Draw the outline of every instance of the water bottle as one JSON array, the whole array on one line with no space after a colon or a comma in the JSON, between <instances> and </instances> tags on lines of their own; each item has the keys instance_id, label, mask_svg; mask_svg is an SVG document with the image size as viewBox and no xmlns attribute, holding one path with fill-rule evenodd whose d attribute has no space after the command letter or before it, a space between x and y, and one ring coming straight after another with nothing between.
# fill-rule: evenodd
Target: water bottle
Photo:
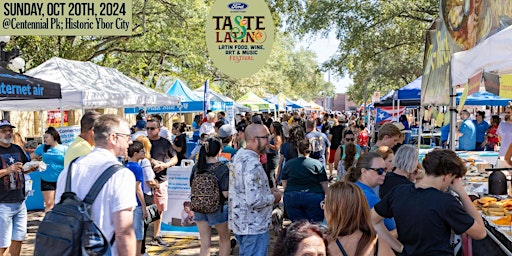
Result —
<instances>
[{"instance_id":1,"label":"water bottle","mask_svg":"<svg viewBox=\"0 0 512 256\"><path fill-rule=\"evenodd\" d=\"M432 148L436 147L436 143L435 140L431 140L430 147L431 148Z\"/></svg>"}]
</instances>

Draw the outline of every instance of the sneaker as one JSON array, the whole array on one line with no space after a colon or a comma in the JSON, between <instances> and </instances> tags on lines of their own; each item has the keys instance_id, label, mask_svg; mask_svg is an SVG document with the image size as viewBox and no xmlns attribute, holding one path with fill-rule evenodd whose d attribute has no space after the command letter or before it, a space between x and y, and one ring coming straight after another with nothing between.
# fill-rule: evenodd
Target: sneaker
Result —
<instances>
[{"instance_id":1,"label":"sneaker","mask_svg":"<svg viewBox=\"0 0 512 256\"><path fill-rule=\"evenodd\" d=\"M160 246L169 247L170 245L170 244L162 240L161 236L157 236L157 237L153 239L150 243L152 245L156 246Z\"/></svg>"}]
</instances>

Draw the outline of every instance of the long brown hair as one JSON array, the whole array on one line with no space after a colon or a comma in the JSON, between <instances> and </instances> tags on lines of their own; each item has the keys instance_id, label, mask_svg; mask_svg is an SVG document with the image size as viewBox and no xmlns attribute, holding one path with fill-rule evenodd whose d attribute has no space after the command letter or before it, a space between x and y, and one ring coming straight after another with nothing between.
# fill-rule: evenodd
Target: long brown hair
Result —
<instances>
[{"instance_id":1,"label":"long brown hair","mask_svg":"<svg viewBox=\"0 0 512 256\"><path fill-rule=\"evenodd\" d=\"M383 157L379 154L375 152L369 152L362 155L361 155L356 164L356 166L353 166L349 168L346 175L345 174L345 179L346 181L355 182L360 178L362 174L361 169L364 168L370 168L372 164L372 161L376 158L381 158Z\"/></svg>"},{"instance_id":2,"label":"long brown hair","mask_svg":"<svg viewBox=\"0 0 512 256\"><path fill-rule=\"evenodd\" d=\"M349 168L353 166L355 160L355 156L357 153L357 149L354 143L349 143L345 146L344 151L345 149L345 158L343 163L345 170L349 170Z\"/></svg>"},{"instance_id":3,"label":"long brown hair","mask_svg":"<svg viewBox=\"0 0 512 256\"><path fill-rule=\"evenodd\" d=\"M355 255L362 255L363 251L376 239L376 234L372 227L370 209L364 193L355 183L347 181L339 181L332 185L327 189L325 203L325 210L329 216L328 220L329 240L334 241L340 236L348 236L359 230L363 233L358 242Z\"/></svg>"}]
</instances>

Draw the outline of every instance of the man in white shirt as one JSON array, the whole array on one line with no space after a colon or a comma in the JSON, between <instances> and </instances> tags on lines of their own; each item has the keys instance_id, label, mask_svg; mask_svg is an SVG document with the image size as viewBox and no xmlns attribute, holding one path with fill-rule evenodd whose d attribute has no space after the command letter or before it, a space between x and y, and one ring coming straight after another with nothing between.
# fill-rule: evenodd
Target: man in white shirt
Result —
<instances>
[{"instance_id":1,"label":"man in white shirt","mask_svg":"<svg viewBox=\"0 0 512 256\"><path fill-rule=\"evenodd\" d=\"M208 113L206 117L208 119L202 124L201 124L199 132L200 136L202 134L210 134L215 133L215 128L214 128L216 116L215 117L215 113L211 112L209 113Z\"/></svg>"},{"instance_id":2,"label":"man in white shirt","mask_svg":"<svg viewBox=\"0 0 512 256\"><path fill-rule=\"evenodd\" d=\"M107 239L111 240L115 234L115 242L113 248L113 255L136 255L136 240L133 225L133 209L137 204L135 196L135 177L129 169L123 168L112 176L103 187L91 208L92 219L101 230ZM72 164L71 189L79 198L83 199L97 179L107 168L114 164L118 164L117 156L127 156L127 148L131 143L130 130L128 124L117 116L108 114L100 116L94 126L95 149L90 153L80 158ZM69 166L66 166L59 176L57 183L56 197L58 201L64 192Z\"/></svg>"}]
</instances>

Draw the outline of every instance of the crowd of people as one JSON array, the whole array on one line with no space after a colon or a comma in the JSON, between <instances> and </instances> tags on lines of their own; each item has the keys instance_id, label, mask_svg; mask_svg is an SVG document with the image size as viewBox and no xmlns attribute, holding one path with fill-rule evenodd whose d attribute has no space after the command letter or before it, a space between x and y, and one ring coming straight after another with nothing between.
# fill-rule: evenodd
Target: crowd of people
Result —
<instances>
[{"instance_id":1,"label":"crowd of people","mask_svg":"<svg viewBox=\"0 0 512 256\"><path fill-rule=\"evenodd\" d=\"M453 255L450 245L451 229L457 234L466 233L475 240L486 237L483 223L464 190L460 179L466 172L465 166L452 150L436 149L427 154L421 164L418 160L418 150L407 142L403 122L385 123L378 130L373 144L364 114L326 113L320 116L296 112L282 114L276 121L268 114L255 114L248 112L230 124L224 112L195 116L192 125L193 138L198 144L187 157L187 123L173 122L170 132L164 125L161 115L139 116L133 126L117 116L90 111L84 114L80 122L81 132L69 146L63 146L57 131L51 127L45 132L43 145L15 144L13 126L6 120L0 120L0 154L4 160L0 175L4 182L0 183L0 255L8 249L11 255L18 255L26 234L25 175L41 167L23 165L34 159L46 163L46 171L41 172L41 188L44 198L45 211L50 211L64 192L67 173L71 172L72 190L82 199L98 176L110 166L122 160L127 168L116 173L107 183L92 206L92 218L107 238L114 237L113 253L121 255L142 255L146 253L144 242L149 224L155 226L151 245L169 246L160 235L161 219L148 224L146 206L155 203L160 215L169 208L168 201L167 168L180 164L186 157L195 161L189 183L208 172L215 176L220 197L218 207L212 212L192 211L195 201L184 203L184 225L195 222L200 232L200 255L210 255L212 227L219 233L219 255L230 255L232 247L231 234L235 236L241 255L267 255L272 228L282 229L282 223L273 217L280 212L293 223L277 237L284 244L274 246L273 255L393 255L398 252L407 255ZM511 109L509 105L504 121L493 120L492 125L485 129L484 140L479 135L472 145L484 147L497 136L503 148L511 137L511 129L503 126L512 125ZM465 134L468 115L462 112L464 122L457 132ZM479 111L476 126L483 127L483 114ZM449 188L458 196L460 201L445 191ZM508 162L511 157L512 147L507 147Z\"/></svg>"}]
</instances>

